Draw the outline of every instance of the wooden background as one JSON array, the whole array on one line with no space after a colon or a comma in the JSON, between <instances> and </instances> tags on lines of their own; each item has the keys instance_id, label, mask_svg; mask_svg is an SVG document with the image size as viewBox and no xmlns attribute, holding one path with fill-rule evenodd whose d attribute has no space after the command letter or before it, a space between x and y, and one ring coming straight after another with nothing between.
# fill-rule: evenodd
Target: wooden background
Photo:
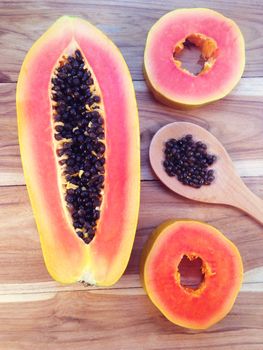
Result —
<instances>
[{"instance_id":1,"label":"wooden background","mask_svg":"<svg viewBox=\"0 0 263 350\"><path fill-rule=\"evenodd\" d=\"M149 166L148 153L149 143L153 135L161 126L174 121L190 121L207 128L219 138L229 152L246 184L258 195L263 197L263 6L262 0L183 1L178 0L154 1L140 0L48 1L6 1L0 0L0 227L0 350L32 349L36 350L85 349L99 350L104 349L216 349L263 350L263 227L244 214L230 207L201 204L184 199L170 192L155 178ZM115 286L109 289L99 289L85 288L80 285L62 286L51 280L44 266L37 232L24 182L18 147L15 104L15 93L17 77L23 59L31 44L62 14L78 15L90 20L109 35L120 48L127 61L133 77L138 101L141 131L142 177L141 206L138 229L131 259L125 274ZM232 312L221 322L204 332L190 331L173 325L162 316L145 295L138 278L138 265L142 247L152 229L166 219L183 217L207 221L223 231L239 248L243 258L245 270L245 280ZM166 12L183 5L187 7L210 7L236 20L245 36L246 44L246 69L238 87L225 99L198 109L187 111L176 110L162 105L153 100L144 83L142 72L143 51L147 32L154 22Z\"/></svg>"}]
</instances>

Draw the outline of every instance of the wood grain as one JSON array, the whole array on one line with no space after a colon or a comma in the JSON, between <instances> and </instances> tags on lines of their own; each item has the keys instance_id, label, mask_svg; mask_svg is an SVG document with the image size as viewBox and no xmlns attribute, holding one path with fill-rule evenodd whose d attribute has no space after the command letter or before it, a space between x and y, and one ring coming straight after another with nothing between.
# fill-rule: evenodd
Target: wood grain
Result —
<instances>
[{"instance_id":1,"label":"wood grain","mask_svg":"<svg viewBox=\"0 0 263 350\"><path fill-rule=\"evenodd\" d=\"M80 0L75 1L73 6L72 1L67 0L49 1L6 1L2 0L0 4L1 19L0 24L0 42L1 46L0 67L0 82L7 82L16 81L23 58L34 41L61 15L67 14L85 17L108 34L121 49L126 59L134 80L143 80L142 71L143 53L147 32L158 18L169 11L182 6L182 2L178 0L169 0L158 2L154 0L143 1L139 0L132 1L126 0L109 1L103 0L90 1ZM262 37L263 39L262 4L257 0L235 0L230 2L218 0L207 2L207 0L192 0L183 5L187 7L209 7L221 12L226 16L230 17L236 21L242 30L246 43L246 55L247 61L244 76L248 77L263 76L263 63L262 58L263 54Z\"/></svg>"},{"instance_id":2,"label":"wood grain","mask_svg":"<svg viewBox=\"0 0 263 350\"><path fill-rule=\"evenodd\" d=\"M132 255L125 276L121 279L119 287L133 287L133 284L129 285L129 281L125 280L127 276L139 273L139 262L143 246L152 230L163 221L172 218L190 218L209 222L227 235L240 249L244 262L245 271L249 271L259 267L263 266L263 228L253 220L235 209L218 205L201 204L197 202L193 202L173 193L158 181L144 181L142 185L140 214L138 228ZM37 231L25 186L0 187L0 259L1 263L0 280L2 284L19 283L37 283L50 281L50 277L46 271L41 253ZM246 184L258 195L263 197L263 188L260 184L259 177L245 178Z\"/></svg>"},{"instance_id":3,"label":"wood grain","mask_svg":"<svg viewBox=\"0 0 263 350\"><path fill-rule=\"evenodd\" d=\"M262 344L259 340L259 333L263 331L263 304L249 292L240 294L231 314L217 325L204 332L187 331L170 323L154 307L146 296L139 293L122 294L117 290L113 290L110 294L105 291L67 292L59 293L45 300L5 304L1 305L0 314L0 326L1 330L0 341L2 348L15 350L28 349L44 350L48 349L65 350L77 349L82 350L90 349L95 350L100 350L104 348L127 350L135 349L142 350L153 350L169 349L186 350L199 349L262 350ZM259 296L263 298L263 292Z\"/></svg>"},{"instance_id":4,"label":"wood grain","mask_svg":"<svg viewBox=\"0 0 263 350\"><path fill-rule=\"evenodd\" d=\"M223 100L196 109L188 110L178 110L162 105L153 99L144 82L136 82L135 86L138 103L140 119L141 137L142 180L150 180L155 178L150 168L148 153L150 141L157 130L162 126L175 121L188 121L199 125L207 129L215 135L222 143L228 151L236 166L238 171L241 176L263 176L263 149L262 136L263 132L262 111L261 107L263 100L263 78L244 78L233 92ZM17 133L15 102L15 84L6 83L0 85L0 185L20 185L25 183L23 176L19 152Z\"/></svg>"},{"instance_id":5,"label":"wood grain","mask_svg":"<svg viewBox=\"0 0 263 350\"><path fill-rule=\"evenodd\" d=\"M214 0L189 0L183 7L210 7L232 18L239 24L246 41L246 69L240 83L225 99L196 109L178 110L162 105L155 101L143 82L142 68L144 44L148 30L161 15L183 5L180 0L157 1L153 0L78 0L74 1L64 0L19 1L0 0L0 225L0 349L7 350L87 350L102 350L106 348L110 350L183 350L202 349L239 350L263 350L263 227L240 211L225 206L202 204L185 199L171 192L156 179L149 165L148 151L151 138L161 126L174 121L186 121L195 123L211 131L224 145L234 162L235 166L247 185L254 193L263 199L263 107L263 20L263 3L259 0ZM139 108L141 133L142 178L141 204L139 222L133 252L125 274L115 286L103 289L88 287L78 284L64 286L52 281L44 266L39 240L23 177L18 146L15 105L15 85L23 58L34 41L60 16L65 14L81 16L91 21L111 37L120 48L130 68L135 85ZM239 248L244 262L245 274L243 286L232 311L224 320L205 332L196 332L177 327L166 320L151 303L141 287L139 276L139 263L143 245L154 228L167 218L190 218L205 221L215 226L227 235Z\"/></svg>"}]
</instances>

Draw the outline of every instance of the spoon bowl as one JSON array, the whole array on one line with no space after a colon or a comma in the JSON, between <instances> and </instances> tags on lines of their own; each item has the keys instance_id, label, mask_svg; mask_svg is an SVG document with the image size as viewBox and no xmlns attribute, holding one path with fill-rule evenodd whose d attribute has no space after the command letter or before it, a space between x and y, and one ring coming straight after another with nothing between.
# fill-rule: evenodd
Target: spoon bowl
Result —
<instances>
[{"instance_id":1,"label":"spoon bowl","mask_svg":"<svg viewBox=\"0 0 263 350\"><path fill-rule=\"evenodd\" d=\"M181 195L190 199L203 202L230 205L238 208L244 211L263 224L263 201L249 190L237 173L234 167L232 160L223 146L212 134L205 129L192 123L184 122L174 122L163 127L155 134L151 142L149 153L151 165L158 178L168 187L173 191ZM194 140L204 142L207 146L207 153L216 155L217 159L211 168L215 173L215 180L209 185L205 185L198 189L185 185L178 181L176 177L171 177L167 175L163 166L164 156L164 145L166 141L172 138L179 139L188 134L193 135Z\"/></svg>"}]
</instances>

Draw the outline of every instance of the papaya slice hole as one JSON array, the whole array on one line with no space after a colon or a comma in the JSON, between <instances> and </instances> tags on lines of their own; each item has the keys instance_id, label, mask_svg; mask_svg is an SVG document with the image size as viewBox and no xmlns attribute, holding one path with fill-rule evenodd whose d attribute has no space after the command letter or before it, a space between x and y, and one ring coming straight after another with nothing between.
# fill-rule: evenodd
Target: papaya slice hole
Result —
<instances>
[{"instance_id":1,"label":"papaya slice hole","mask_svg":"<svg viewBox=\"0 0 263 350\"><path fill-rule=\"evenodd\" d=\"M180 285L188 290L193 290L194 291L199 289L203 283L205 279L205 274L204 272L205 270L203 266L203 261L201 258L194 255L184 255L180 262L178 266L178 271L180 283Z\"/></svg>"},{"instance_id":2,"label":"papaya slice hole","mask_svg":"<svg viewBox=\"0 0 263 350\"><path fill-rule=\"evenodd\" d=\"M197 76L209 71L214 64L218 55L218 48L215 40L202 34L198 33L193 33L195 34L191 34L176 44L173 54L174 61L177 67L184 72L191 75Z\"/></svg>"}]
</instances>

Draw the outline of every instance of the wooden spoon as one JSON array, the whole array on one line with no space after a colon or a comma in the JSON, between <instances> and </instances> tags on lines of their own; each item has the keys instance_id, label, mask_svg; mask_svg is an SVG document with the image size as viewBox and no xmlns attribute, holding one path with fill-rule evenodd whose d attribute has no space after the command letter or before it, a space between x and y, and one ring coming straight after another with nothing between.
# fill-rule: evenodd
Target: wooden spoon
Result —
<instances>
[{"instance_id":1,"label":"wooden spoon","mask_svg":"<svg viewBox=\"0 0 263 350\"><path fill-rule=\"evenodd\" d=\"M220 142L208 131L194 124L185 122L176 122L167 125L160 129L154 136L151 143L149 152L151 165L156 174L165 185L175 192L190 199L204 202L231 205L244 211L263 224L263 200L258 197L250 191L241 179L234 168L233 163L227 152ZM164 143L171 138L180 138L188 134L192 134L195 141L203 141L208 146L208 153L213 154L217 156L217 160L210 168L215 170L215 179L211 185L203 186L198 189L184 185L177 180L176 177L169 177L166 173L163 167L164 153Z\"/></svg>"}]
</instances>

